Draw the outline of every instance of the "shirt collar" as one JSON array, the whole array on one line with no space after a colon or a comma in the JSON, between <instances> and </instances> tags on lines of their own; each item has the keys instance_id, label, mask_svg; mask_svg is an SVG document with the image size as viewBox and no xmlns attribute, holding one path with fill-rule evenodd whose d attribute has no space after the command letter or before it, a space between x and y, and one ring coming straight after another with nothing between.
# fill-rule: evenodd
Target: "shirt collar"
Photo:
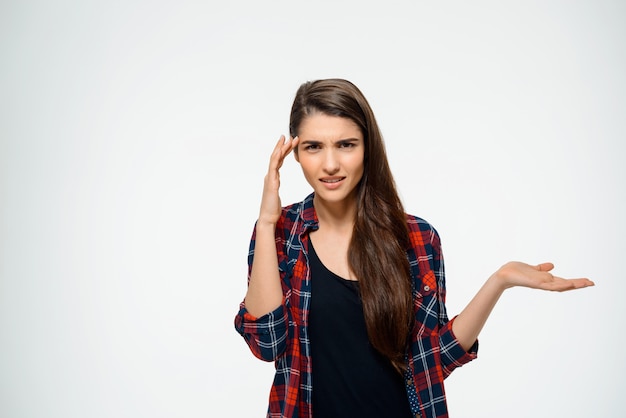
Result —
<instances>
[{"instance_id":1,"label":"shirt collar","mask_svg":"<svg viewBox=\"0 0 626 418\"><path fill-rule=\"evenodd\" d=\"M314 197L314 192L309 195L301 202L300 207L300 215L303 222L303 228L316 230L318 227L318 220L313 203Z\"/></svg>"}]
</instances>

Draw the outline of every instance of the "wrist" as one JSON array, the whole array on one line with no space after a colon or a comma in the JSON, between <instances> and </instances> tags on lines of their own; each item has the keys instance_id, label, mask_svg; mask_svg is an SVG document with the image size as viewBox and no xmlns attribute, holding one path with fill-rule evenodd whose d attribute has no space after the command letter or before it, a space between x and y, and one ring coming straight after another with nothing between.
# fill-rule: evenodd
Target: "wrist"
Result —
<instances>
[{"instance_id":1,"label":"wrist","mask_svg":"<svg viewBox=\"0 0 626 418\"><path fill-rule=\"evenodd\" d=\"M508 283L505 276L501 274L500 270L498 270L489 277L487 281L488 284L502 294L506 289L513 287L512 285Z\"/></svg>"},{"instance_id":2,"label":"wrist","mask_svg":"<svg viewBox=\"0 0 626 418\"><path fill-rule=\"evenodd\" d=\"M277 222L273 220L264 219L260 216L256 223L256 228L257 230L262 229L275 230Z\"/></svg>"}]
</instances>

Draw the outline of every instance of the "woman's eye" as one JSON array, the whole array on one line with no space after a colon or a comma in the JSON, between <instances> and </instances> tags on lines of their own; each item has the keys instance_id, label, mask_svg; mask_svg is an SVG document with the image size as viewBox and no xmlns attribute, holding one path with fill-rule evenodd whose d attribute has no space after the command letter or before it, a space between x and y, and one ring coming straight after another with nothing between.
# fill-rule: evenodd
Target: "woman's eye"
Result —
<instances>
[{"instance_id":1,"label":"woman's eye","mask_svg":"<svg viewBox=\"0 0 626 418\"><path fill-rule=\"evenodd\" d=\"M316 144L310 144L305 146L305 150L316 150L320 149L320 146Z\"/></svg>"},{"instance_id":2,"label":"woman's eye","mask_svg":"<svg viewBox=\"0 0 626 418\"><path fill-rule=\"evenodd\" d=\"M348 143L342 143L339 145L341 149L342 148L351 148L355 146L355 144L351 142L346 142Z\"/></svg>"}]
</instances>

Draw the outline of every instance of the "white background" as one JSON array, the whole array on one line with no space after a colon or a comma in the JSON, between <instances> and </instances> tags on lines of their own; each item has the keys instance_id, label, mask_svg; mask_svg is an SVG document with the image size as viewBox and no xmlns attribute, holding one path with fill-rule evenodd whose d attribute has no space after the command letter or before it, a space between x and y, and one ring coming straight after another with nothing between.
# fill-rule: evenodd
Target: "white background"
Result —
<instances>
[{"instance_id":1,"label":"white background","mask_svg":"<svg viewBox=\"0 0 626 418\"><path fill-rule=\"evenodd\" d=\"M232 324L245 290L247 245L258 208L268 154L279 135L286 133L290 105L299 83L312 79L341 76L355 82L370 100L384 134L393 171L407 211L429 220L442 235L448 275L448 312L457 315L493 270L508 260L553 261L563 277L592 277L597 287L560 295L514 288L503 296L481 336L479 359L458 370L446 381L451 417L614 417L622 415L626 367L620 337L625 328L624 283L626 97L626 4L619 1L335 1L197 1L8 1L0 5L0 416L8 418L57 417L263 417L274 367L254 358ZM311 191L291 158L283 169L283 204L300 200Z\"/></svg>"}]
</instances>

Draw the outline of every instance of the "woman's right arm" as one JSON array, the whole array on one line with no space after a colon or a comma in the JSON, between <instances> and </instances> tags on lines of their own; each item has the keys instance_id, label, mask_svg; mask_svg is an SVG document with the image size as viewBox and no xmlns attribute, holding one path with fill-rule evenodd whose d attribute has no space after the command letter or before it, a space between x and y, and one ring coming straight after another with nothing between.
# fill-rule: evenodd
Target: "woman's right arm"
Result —
<instances>
[{"instance_id":1,"label":"woman's right arm","mask_svg":"<svg viewBox=\"0 0 626 418\"><path fill-rule=\"evenodd\" d=\"M247 292L245 298L245 307L249 314L257 318L271 312L282 304L283 296L278 267L278 260L275 235L276 225L280 217L282 208L279 194L280 180L279 171L285 158L298 144L298 138L287 140L282 135L272 153L268 171L265 177L261 206L258 219L256 223L256 235L254 252Z\"/></svg>"}]
</instances>

